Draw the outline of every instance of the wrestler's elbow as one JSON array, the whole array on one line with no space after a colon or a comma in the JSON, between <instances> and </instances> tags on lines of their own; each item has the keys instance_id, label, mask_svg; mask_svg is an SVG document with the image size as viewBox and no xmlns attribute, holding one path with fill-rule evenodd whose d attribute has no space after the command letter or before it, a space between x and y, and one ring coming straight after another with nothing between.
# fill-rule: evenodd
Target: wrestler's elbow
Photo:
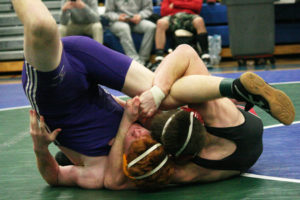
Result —
<instances>
[{"instance_id":1,"label":"wrestler's elbow","mask_svg":"<svg viewBox=\"0 0 300 200\"><path fill-rule=\"evenodd\" d=\"M49 186L54 187L60 186L57 182L53 182L49 181L46 180L46 182Z\"/></svg>"},{"instance_id":2,"label":"wrestler's elbow","mask_svg":"<svg viewBox=\"0 0 300 200\"><path fill-rule=\"evenodd\" d=\"M115 190L122 190L123 188L123 184L124 182L122 177L122 179L115 177L110 176L106 176L104 180L104 186L106 189Z\"/></svg>"},{"instance_id":3,"label":"wrestler's elbow","mask_svg":"<svg viewBox=\"0 0 300 200\"><path fill-rule=\"evenodd\" d=\"M48 185L53 187L58 186L60 186L60 183L59 185L57 177L51 176L53 177L49 177L43 176L44 179Z\"/></svg>"},{"instance_id":4,"label":"wrestler's elbow","mask_svg":"<svg viewBox=\"0 0 300 200\"><path fill-rule=\"evenodd\" d=\"M106 176L106 178L104 180L104 186L106 189L117 190L119 186L119 184L117 184L116 180L114 180L111 178Z\"/></svg>"}]
</instances>

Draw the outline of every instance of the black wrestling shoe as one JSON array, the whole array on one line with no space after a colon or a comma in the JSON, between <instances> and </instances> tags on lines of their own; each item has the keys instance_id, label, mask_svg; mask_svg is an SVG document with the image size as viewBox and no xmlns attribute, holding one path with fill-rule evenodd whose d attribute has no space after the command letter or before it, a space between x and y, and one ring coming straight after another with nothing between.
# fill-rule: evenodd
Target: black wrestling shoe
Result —
<instances>
[{"instance_id":1,"label":"black wrestling shoe","mask_svg":"<svg viewBox=\"0 0 300 200\"><path fill-rule=\"evenodd\" d=\"M260 77L254 73L250 72L245 72L247 73L242 74L239 79L234 80L233 85L233 91L238 100L246 101L247 102L246 106L246 110L249 110L255 105L259 107L268 113L273 117L282 123L286 125L290 124L294 121L295 115L295 109L293 104L291 100L283 91L276 89L272 87L268 84Z\"/></svg>"},{"instance_id":2,"label":"black wrestling shoe","mask_svg":"<svg viewBox=\"0 0 300 200\"><path fill-rule=\"evenodd\" d=\"M62 151L60 151L56 153L55 158L55 159L60 166L74 165L67 157Z\"/></svg>"},{"instance_id":3,"label":"black wrestling shoe","mask_svg":"<svg viewBox=\"0 0 300 200\"><path fill-rule=\"evenodd\" d=\"M156 61L148 67L152 72L156 72L155 71L161 62L163 60L160 60Z\"/></svg>"},{"instance_id":4,"label":"black wrestling shoe","mask_svg":"<svg viewBox=\"0 0 300 200\"><path fill-rule=\"evenodd\" d=\"M201 58L203 62L206 66L209 70L210 69L214 67L213 66L211 63L210 55L206 53L207 54L203 54L201 57Z\"/></svg>"}]
</instances>

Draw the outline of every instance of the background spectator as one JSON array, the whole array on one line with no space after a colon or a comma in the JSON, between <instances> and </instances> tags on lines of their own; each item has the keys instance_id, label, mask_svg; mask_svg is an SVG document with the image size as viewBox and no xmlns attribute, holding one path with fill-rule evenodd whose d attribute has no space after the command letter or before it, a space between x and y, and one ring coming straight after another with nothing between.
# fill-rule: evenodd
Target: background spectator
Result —
<instances>
[{"instance_id":1,"label":"background spectator","mask_svg":"<svg viewBox=\"0 0 300 200\"><path fill-rule=\"evenodd\" d=\"M177 30L182 29L189 31L196 34L196 39L197 43L201 48L201 57L207 66L210 61L210 57L208 53L208 36L207 32L203 18L199 16L200 11L202 7L202 0L163 0L161 4L161 14L162 18L157 21L157 27L155 37L156 52L155 63L151 67L152 70L155 70L156 68L162 60L164 55L164 49L166 42L166 32L167 30L173 33Z\"/></svg>"},{"instance_id":2,"label":"background spectator","mask_svg":"<svg viewBox=\"0 0 300 200\"><path fill-rule=\"evenodd\" d=\"M67 0L62 0L61 16L59 30L62 37L70 35L86 35L90 36L98 42L103 43L103 31L101 23L99 21L98 4L98 0L73 0L75 1Z\"/></svg>"},{"instance_id":3,"label":"background spectator","mask_svg":"<svg viewBox=\"0 0 300 200\"><path fill-rule=\"evenodd\" d=\"M105 0L105 16L110 20L109 29L118 37L126 55L134 59L140 63L144 65L149 59L152 48L156 24L146 19L152 14L153 7L152 0ZM144 34L140 49L138 54L131 35L131 31Z\"/></svg>"}]
</instances>

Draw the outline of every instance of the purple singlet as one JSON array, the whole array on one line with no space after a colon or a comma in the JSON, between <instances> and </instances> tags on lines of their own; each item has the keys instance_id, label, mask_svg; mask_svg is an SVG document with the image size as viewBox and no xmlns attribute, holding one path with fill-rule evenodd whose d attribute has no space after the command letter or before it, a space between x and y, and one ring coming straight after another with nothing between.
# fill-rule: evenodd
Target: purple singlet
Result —
<instances>
[{"instance_id":1,"label":"purple singlet","mask_svg":"<svg viewBox=\"0 0 300 200\"><path fill-rule=\"evenodd\" d=\"M42 72L38 71L25 61L22 76L23 88L33 108L39 115L43 115L50 130L61 128L62 132L58 136L56 140L58 144L88 156L98 156L107 155L110 149L108 142L116 135L122 115L123 109L99 84L118 90L122 89L125 80L126 74L132 61L129 57L114 51L87 37L77 36L70 36L62 39L63 49L60 65L53 71L49 72Z\"/></svg>"}]
</instances>

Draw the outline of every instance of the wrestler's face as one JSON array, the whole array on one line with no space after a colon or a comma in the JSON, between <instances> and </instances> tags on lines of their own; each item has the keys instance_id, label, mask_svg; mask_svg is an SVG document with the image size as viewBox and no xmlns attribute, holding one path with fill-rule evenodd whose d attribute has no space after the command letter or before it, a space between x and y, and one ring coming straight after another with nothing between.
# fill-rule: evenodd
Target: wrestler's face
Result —
<instances>
[{"instance_id":1,"label":"wrestler's face","mask_svg":"<svg viewBox=\"0 0 300 200\"><path fill-rule=\"evenodd\" d=\"M150 131L146 129L140 125L136 123L134 124L132 124L126 134L124 144L124 152L126 155L128 151L131 144L135 141L139 139L144 139L142 138L149 137L150 135Z\"/></svg>"}]
</instances>

